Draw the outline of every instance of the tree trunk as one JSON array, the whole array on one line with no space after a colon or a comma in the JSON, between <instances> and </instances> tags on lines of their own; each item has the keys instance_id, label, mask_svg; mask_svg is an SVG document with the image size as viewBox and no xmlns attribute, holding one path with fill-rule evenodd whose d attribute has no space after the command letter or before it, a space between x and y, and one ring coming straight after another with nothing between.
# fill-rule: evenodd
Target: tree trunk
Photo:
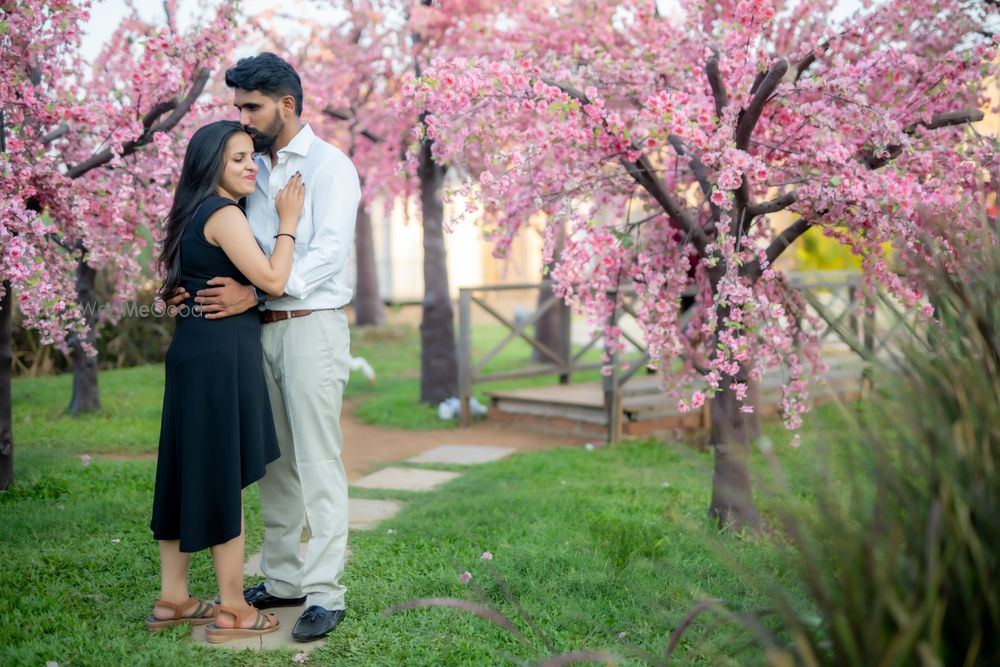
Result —
<instances>
[{"instance_id":1,"label":"tree trunk","mask_svg":"<svg viewBox=\"0 0 1000 667\"><path fill-rule=\"evenodd\" d=\"M759 410L756 384L742 373L737 379L728 378L724 380L718 393L711 400L709 408L711 424L710 441L715 453L712 498L708 514L723 526L738 529L746 527L759 531L762 525L753 500L748 467L751 442L760 436ZM731 387L732 382L742 382L748 385L748 395L744 403L740 403ZM752 405L755 411L750 414L739 412L742 405Z\"/></svg>"},{"instance_id":2,"label":"tree trunk","mask_svg":"<svg viewBox=\"0 0 1000 667\"><path fill-rule=\"evenodd\" d=\"M535 323L535 340L541 344L556 352L563 354L561 337L562 321L562 309L560 304L554 304ZM540 288L536 308L540 308L554 293L551 284L545 284ZM535 348L532 348L531 361L537 363L552 363L552 359Z\"/></svg>"},{"instance_id":3,"label":"tree trunk","mask_svg":"<svg viewBox=\"0 0 1000 667\"><path fill-rule=\"evenodd\" d=\"M84 341L92 346L96 344L97 335L96 326L96 307L95 284L97 273L86 261L81 259L77 265L76 285L79 302L90 330L83 341L77 334L72 337L70 358L73 364L73 385L71 402L69 406L69 413L74 416L80 414L100 410L101 406L99 395L97 359L96 355L88 355L83 346Z\"/></svg>"},{"instance_id":4,"label":"tree trunk","mask_svg":"<svg viewBox=\"0 0 1000 667\"><path fill-rule=\"evenodd\" d=\"M422 304L420 402L434 404L450 397L457 396L458 376L454 318L448 280L443 223L443 204L438 194L444 178L444 168L433 160L430 140L425 139L420 150L418 172L420 180L420 193L423 223L423 251L424 296Z\"/></svg>"},{"instance_id":5,"label":"tree trunk","mask_svg":"<svg viewBox=\"0 0 1000 667\"><path fill-rule=\"evenodd\" d=\"M355 326L375 326L383 324L385 320L384 307L380 293L374 247L371 219L363 202L359 205L355 236L356 274L356 287L354 297Z\"/></svg>"},{"instance_id":6,"label":"tree trunk","mask_svg":"<svg viewBox=\"0 0 1000 667\"><path fill-rule=\"evenodd\" d=\"M9 488L13 482L13 449L12 426L12 360L13 356L12 343L12 315L13 301L10 283L4 280L0 300L0 491Z\"/></svg>"},{"instance_id":7,"label":"tree trunk","mask_svg":"<svg viewBox=\"0 0 1000 667\"><path fill-rule=\"evenodd\" d=\"M562 349L567 341L562 340L562 318L568 315L567 309L560 304L555 304L538 319L535 324L535 337L536 341L561 354L566 360L568 353L568 349ZM545 276L550 277L553 268L560 258L564 241L563 232L561 228L557 233L556 247L553 256L553 261L546 266ZM538 300L536 308L540 308L542 304L555 294L550 282L539 290ZM552 360L535 348L532 348L532 361L538 363L551 363Z\"/></svg>"}]
</instances>

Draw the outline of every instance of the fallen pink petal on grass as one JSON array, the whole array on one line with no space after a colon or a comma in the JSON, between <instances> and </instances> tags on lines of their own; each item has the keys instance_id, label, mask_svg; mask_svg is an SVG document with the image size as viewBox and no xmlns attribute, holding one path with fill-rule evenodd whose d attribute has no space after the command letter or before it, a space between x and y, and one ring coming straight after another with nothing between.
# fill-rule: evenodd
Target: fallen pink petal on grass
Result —
<instances>
[{"instance_id":1,"label":"fallen pink petal on grass","mask_svg":"<svg viewBox=\"0 0 1000 667\"><path fill-rule=\"evenodd\" d=\"M493 559L493 554L489 551L484 551L480 557L481 562L482 561L492 561Z\"/></svg>"},{"instance_id":2,"label":"fallen pink petal on grass","mask_svg":"<svg viewBox=\"0 0 1000 667\"><path fill-rule=\"evenodd\" d=\"M460 583L468 583L472 579L472 575L469 571L464 571L459 577Z\"/></svg>"}]
</instances>

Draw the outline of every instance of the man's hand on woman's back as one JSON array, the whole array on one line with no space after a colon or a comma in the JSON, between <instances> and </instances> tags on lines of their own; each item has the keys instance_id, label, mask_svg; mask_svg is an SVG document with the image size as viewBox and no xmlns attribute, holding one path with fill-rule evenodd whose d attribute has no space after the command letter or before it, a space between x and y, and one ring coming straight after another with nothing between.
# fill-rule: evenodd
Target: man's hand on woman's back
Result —
<instances>
[{"instance_id":1,"label":"man's hand on woman's back","mask_svg":"<svg viewBox=\"0 0 1000 667\"><path fill-rule=\"evenodd\" d=\"M196 292L195 302L206 320L219 319L230 316L240 314L257 306L258 302L253 286L249 285L244 285L229 277L216 277L207 282L208 288Z\"/></svg>"}]
</instances>

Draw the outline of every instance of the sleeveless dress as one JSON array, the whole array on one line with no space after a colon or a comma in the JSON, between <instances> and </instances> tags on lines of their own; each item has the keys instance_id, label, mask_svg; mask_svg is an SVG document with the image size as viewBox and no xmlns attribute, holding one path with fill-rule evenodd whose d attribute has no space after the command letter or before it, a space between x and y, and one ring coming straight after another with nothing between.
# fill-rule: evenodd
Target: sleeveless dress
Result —
<instances>
[{"instance_id":1,"label":"sleeveless dress","mask_svg":"<svg viewBox=\"0 0 1000 667\"><path fill-rule=\"evenodd\" d=\"M202 202L184 231L180 245L181 285L192 295L176 318L176 329L165 359L165 387L151 527L156 540L180 540L181 552L193 552L228 541L240 534L242 511L241 490L262 477L267 464L279 457L279 451L262 364L261 326L257 309L213 321L192 313L193 295L213 277L230 277L243 284L251 284L220 248L209 243L204 236L204 224L215 211L236 202L213 194Z\"/></svg>"}]
</instances>

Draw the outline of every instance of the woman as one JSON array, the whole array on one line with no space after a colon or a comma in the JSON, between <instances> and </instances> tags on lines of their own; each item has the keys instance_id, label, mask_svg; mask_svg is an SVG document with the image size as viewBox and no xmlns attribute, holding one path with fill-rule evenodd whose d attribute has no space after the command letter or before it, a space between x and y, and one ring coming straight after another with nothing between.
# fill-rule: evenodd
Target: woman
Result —
<instances>
[{"instance_id":1,"label":"woman","mask_svg":"<svg viewBox=\"0 0 1000 667\"><path fill-rule=\"evenodd\" d=\"M263 477L266 464L278 458L279 452L263 373L258 313L254 310L214 321L200 317L190 298L178 311L176 330L165 360L166 380L151 528L160 545L161 589L146 627L154 631L177 623L208 624L207 639L213 643L271 632L279 627L276 617L262 615L243 599L243 569L244 549L242 489ZM251 139L237 122L219 121L198 129L187 147L158 262L166 276L161 293L168 296L180 285L192 295L214 277L231 277L244 284L252 284L272 295L281 295L290 273L297 222L304 200L304 184L296 173L274 201L280 220L273 253L269 258L260 250L238 201L254 191L257 170ZM190 597L187 584L190 553L210 546L220 593L220 607Z\"/></svg>"}]
</instances>

